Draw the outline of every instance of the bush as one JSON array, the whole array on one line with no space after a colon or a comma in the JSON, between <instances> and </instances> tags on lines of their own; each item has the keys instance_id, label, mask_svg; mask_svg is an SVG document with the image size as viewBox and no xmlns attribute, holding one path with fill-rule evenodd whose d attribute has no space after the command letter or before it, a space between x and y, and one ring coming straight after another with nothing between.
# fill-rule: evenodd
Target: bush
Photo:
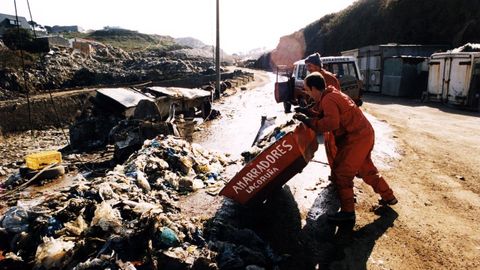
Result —
<instances>
[{"instance_id":1,"label":"bush","mask_svg":"<svg viewBox=\"0 0 480 270\"><path fill-rule=\"evenodd\" d=\"M12 28L7 30L6 30L3 36L3 40L5 45L12 50L30 50L32 42L33 42L33 36L31 32L31 31L22 28L18 29L16 28Z\"/></svg>"}]
</instances>

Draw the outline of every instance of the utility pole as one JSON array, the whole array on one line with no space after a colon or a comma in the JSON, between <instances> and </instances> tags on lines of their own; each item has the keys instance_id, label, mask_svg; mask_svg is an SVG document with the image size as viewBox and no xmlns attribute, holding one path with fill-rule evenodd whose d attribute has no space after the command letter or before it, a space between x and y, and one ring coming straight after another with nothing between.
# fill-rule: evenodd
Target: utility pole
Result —
<instances>
[{"instance_id":1,"label":"utility pole","mask_svg":"<svg viewBox=\"0 0 480 270\"><path fill-rule=\"evenodd\" d=\"M216 0L216 58L216 84L215 95L221 96L220 95L221 91L220 86L221 77L220 70L220 24L219 13L220 15L219 8L219 0Z\"/></svg>"}]
</instances>

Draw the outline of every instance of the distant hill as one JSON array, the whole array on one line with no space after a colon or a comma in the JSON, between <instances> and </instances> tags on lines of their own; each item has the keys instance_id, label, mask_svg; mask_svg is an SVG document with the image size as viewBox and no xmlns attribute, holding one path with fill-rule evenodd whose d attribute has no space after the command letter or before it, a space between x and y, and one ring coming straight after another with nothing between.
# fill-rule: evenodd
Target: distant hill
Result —
<instances>
[{"instance_id":1,"label":"distant hill","mask_svg":"<svg viewBox=\"0 0 480 270\"><path fill-rule=\"evenodd\" d=\"M306 43L306 54L317 51L327 54L337 54L341 51L368 45L387 43L422 44L445 44L456 47L469 42L480 42L480 0L360 0L344 10L334 15L327 16L309 25L303 30Z\"/></svg>"},{"instance_id":2,"label":"distant hill","mask_svg":"<svg viewBox=\"0 0 480 270\"><path fill-rule=\"evenodd\" d=\"M203 42L197 39L190 37L185 37L181 38L176 38L174 39L176 43L180 45L185 46L192 48L202 48L206 46Z\"/></svg>"},{"instance_id":3,"label":"distant hill","mask_svg":"<svg viewBox=\"0 0 480 270\"><path fill-rule=\"evenodd\" d=\"M369 45L390 43L413 44L445 44L453 48L469 42L480 43L480 0L359 0L347 8L337 13L327 15L294 33L288 36L282 37L276 49L272 53L271 57L283 58L290 53L285 50L292 47L287 41L299 47L305 46L300 54L304 56L317 51L324 55L338 55L342 51ZM265 56L261 59L265 62Z\"/></svg>"},{"instance_id":4,"label":"distant hill","mask_svg":"<svg viewBox=\"0 0 480 270\"><path fill-rule=\"evenodd\" d=\"M144 34L137 31L122 29L108 29L98 30L87 33L64 33L64 37L71 38L76 37L90 39L94 40L130 51L156 48L166 50L171 50L183 48L183 47L175 42L175 39L169 36L153 35Z\"/></svg>"}]
</instances>

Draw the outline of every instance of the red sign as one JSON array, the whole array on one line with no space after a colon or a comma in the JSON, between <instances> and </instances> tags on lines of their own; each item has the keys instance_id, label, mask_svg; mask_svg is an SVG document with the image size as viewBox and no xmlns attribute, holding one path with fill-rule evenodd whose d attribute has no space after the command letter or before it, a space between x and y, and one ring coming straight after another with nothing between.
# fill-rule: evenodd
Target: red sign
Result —
<instances>
[{"instance_id":1,"label":"red sign","mask_svg":"<svg viewBox=\"0 0 480 270\"><path fill-rule=\"evenodd\" d=\"M242 204L246 204L253 199L258 200L262 200L266 198L271 191L282 186L295 175L301 171L313 157L314 152L318 149L315 132L304 125L300 123L293 132L289 132L284 136L264 150L236 174L222 190L220 194L230 198Z\"/></svg>"}]
</instances>

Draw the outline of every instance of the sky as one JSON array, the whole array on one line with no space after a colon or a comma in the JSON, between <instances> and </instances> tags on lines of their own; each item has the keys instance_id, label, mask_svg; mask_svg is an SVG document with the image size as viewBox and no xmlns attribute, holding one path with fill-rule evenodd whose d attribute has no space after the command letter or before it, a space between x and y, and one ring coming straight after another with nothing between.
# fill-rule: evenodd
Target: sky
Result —
<instances>
[{"instance_id":1,"label":"sky","mask_svg":"<svg viewBox=\"0 0 480 270\"><path fill-rule=\"evenodd\" d=\"M78 25L86 30L90 29L94 30L101 29L105 26L114 26L137 31L148 34L168 35L175 38L186 37L192 37L200 40L206 44L214 45L216 29L216 0L68 0L29 0L33 20L42 25ZM355 0L220 0L220 47L229 54L247 52L253 49L262 48L271 49L275 48L281 36L290 34L317 20L327 14L340 11L355 2ZM0 13L9 14L15 14L14 0L0 0ZM16 0L19 15L30 19L26 0Z\"/></svg>"}]
</instances>

